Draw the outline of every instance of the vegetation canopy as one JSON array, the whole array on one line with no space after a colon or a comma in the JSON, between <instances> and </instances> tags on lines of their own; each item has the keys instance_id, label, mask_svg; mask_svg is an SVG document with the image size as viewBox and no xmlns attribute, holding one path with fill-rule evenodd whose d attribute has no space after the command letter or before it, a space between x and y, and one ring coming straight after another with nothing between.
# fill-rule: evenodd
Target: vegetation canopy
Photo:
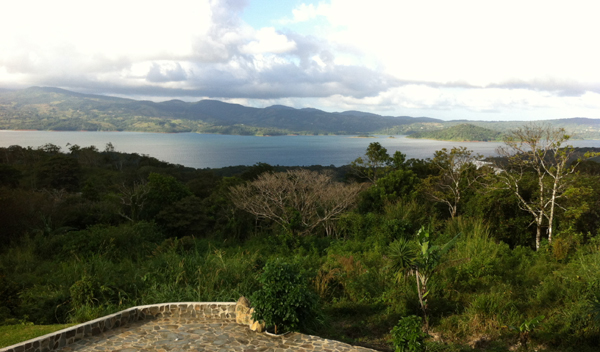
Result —
<instances>
[{"instance_id":1,"label":"vegetation canopy","mask_svg":"<svg viewBox=\"0 0 600 352\"><path fill-rule=\"evenodd\" d=\"M327 166L291 167L264 164L200 170L167 163L148 156L118 152L118 145L61 148L50 143L36 148L0 147L0 344L5 334L26 338L55 329L57 324L78 324L137 305L184 301L237 301L240 296L251 297L258 317L265 320L271 331L298 331L380 350L468 351L485 348L490 351L597 351L600 342L600 165L592 155L599 150L568 147L568 133L553 127L518 126L514 134L506 134L505 154L482 161L470 149L439 150L431 159L406 159L401 152L391 156L379 143L372 143L357 164L340 167Z\"/></svg>"}]
</instances>

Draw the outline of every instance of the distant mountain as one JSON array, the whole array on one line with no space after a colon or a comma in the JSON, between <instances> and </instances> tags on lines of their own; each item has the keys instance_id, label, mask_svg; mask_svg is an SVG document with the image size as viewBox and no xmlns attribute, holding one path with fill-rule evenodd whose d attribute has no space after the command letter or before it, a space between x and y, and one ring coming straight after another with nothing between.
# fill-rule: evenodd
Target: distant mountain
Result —
<instances>
[{"instance_id":1,"label":"distant mountain","mask_svg":"<svg viewBox=\"0 0 600 352\"><path fill-rule=\"evenodd\" d=\"M157 103L153 102L77 93L57 88L41 87L33 87L28 89L0 93L0 129L78 130L118 130L172 132L194 131L198 132L248 134L352 134L369 133L398 125L427 121L442 121L429 118L386 117L375 114L356 112L330 113L313 108L297 109L280 105L276 105L265 108L255 108L213 100L203 100L192 103L174 100Z\"/></svg>"},{"instance_id":2,"label":"distant mountain","mask_svg":"<svg viewBox=\"0 0 600 352\"><path fill-rule=\"evenodd\" d=\"M21 90L0 90L0 129L67 130L168 132L193 132L251 135L312 134L385 134L389 135L410 134L441 130L466 123L499 133L504 132L529 122L523 121L444 121L430 117L384 116L360 111L328 112L312 108L298 109L281 105L275 105L264 108L255 108L213 100L203 100L196 102L186 102L179 100L171 100L159 103L99 95L82 94L58 88L46 87L32 87ZM543 121L558 127L563 127L576 138L589 139L600 139L600 120L579 117L575 118ZM474 138L490 135L489 131L483 134L472 130L469 134ZM437 136L427 138L446 138L451 131L444 132L442 137Z\"/></svg>"},{"instance_id":3,"label":"distant mountain","mask_svg":"<svg viewBox=\"0 0 600 352\"><path fill-rule=\"evenodd\" d=\"M409 135L410 138L420 138L441 140L454 141L496 141L501 140L502 133L493 130L471 124L460 124L439 130L419 132Z\"/></svg>"}]
</instances>

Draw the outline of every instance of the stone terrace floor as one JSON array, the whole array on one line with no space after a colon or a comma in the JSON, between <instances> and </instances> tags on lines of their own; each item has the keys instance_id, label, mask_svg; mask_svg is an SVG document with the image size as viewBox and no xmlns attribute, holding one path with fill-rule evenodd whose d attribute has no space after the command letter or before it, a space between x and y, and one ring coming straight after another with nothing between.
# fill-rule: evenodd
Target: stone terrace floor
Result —
<instances>
[{"instance_id":1,"label":"stone terrace floor","mask_svg":"<svg viewBox=\"0 0 600 352\"><path fill-rule=\"evenodd\" d=\"M160 319L142 321L123 327L113 329L96 336L83 339L61 349L60 352L109 352L116 351L125 352L146 351L169 352L190 351L209 351L224 352L229 351L252 352L317 351L334 352L370 352L375 350L350 345L336 341L298 333L293 333L283 336L272 336L252 331L246 326L238 324L231 320L216 319L212 320L204 320L177 318L158 318Z\"/></svg>"}]
</instances>

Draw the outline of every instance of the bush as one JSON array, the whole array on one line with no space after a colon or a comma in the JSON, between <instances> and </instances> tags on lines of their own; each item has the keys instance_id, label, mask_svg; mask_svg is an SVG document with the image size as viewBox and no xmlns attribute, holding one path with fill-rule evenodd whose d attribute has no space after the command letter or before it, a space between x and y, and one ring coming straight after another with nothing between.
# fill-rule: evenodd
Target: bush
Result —
<instances>
[{"instance_id":1,"label":"bush","mask_svg":"<svg viewBox=\"0 0 600 352\"><path fill-rule=\"evenodd\" d=\"M267 263L259 280L263 287L254 293L251 298L255 310L253 316L254 320L264 320L268 329L273 327L276 334L286 331L298 331L311 325L318 321L317 307L318 301L317 295L310 290L306 280L302 276L298 266L276 259Z\"/></svg>"},{"instance_id":2,"label":"bush","mask_svg":"<svg viewBox=\"0 0 600 352\"><path fill-rule=\"evenodd\" d=\"M392 342L395 347L395 352L402 352L407 351L416 352L425 350L424 338L428 335L422 331L422 319L417 316L413 315L402 318L395 327L391 330Z\"/></svg>"}]
</instances>

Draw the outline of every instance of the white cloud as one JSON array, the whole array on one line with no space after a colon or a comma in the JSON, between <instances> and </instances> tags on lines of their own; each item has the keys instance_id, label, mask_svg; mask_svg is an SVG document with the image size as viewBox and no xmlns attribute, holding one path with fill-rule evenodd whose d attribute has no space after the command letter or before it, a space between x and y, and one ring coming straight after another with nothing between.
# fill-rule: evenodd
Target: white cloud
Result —
<instances>
[{"instance_id":1,"label":"white cloud","mask_svg":"<svg viewBox=\"0 0 600 352\"><path fill-rule=\"evenodd\" d=\"M289 40L285 35L276 32L276 30L272 27L266 27L257 31L255 40L241 47L241 53L252 54L274 53L279 54L288 52L292 50L296 49L296 44L293 40Z\"/></svg>"},{"instance_id":2,"label":"white cloud","mask_svg":"<svg viewBox=\"0 0 600 352\"><path fill-rule=\"evenodd\" d=\"M586 0L562 2L508 0L492 2L476 0L437 1L337 0L303 3L289 10L289 19L272 28L274 21L262 27L252 28L240 18L243 8L255 3L247 0L176 0L159 5L140 0L107 0L100 2L73 0L8 0L0 13L0 88L33 85L57 85L68 89L107 93L173 97L208 97L250 102L259 105L257 101L278 102L298 107L314 106L332 110L360 110L382 113L457 118L457 111L481 115L531 113L535 110L565 117L574 115L594 117L600 107L600 52L595 48L600 25L596 18L596 4Z\"/></svg>"},{"instance_id":3,"label":"white cloud","mask_svg":"<svg viewBox=\"0 0 600 352\"><path fill-rule=\"evenodd\" d=\"M208 1L175 0L160 6L140 0L108 0L100 2L64 0L46 1L33 0L11 1L4 9L0 24L0 50L6 57L16 50L32 53L73 54L81 55L91 61L99 54L111 60L116 60L123 56L135 59L162 56L182 57L191 54L191 37L206 34L210 24L211 13Z\"/></svg>"},{"instance_id":4,"label":"white cloud","mask_svg":"<svg viewBox=\"0 0 600 352\"><path fill-rule=\"evenodd\" d=\"M494 2L471 0L445 1L400 1L374 0L367 2L356 0L332 0L328 18L331 24L338 29L331 37L333 41L357 47L366 55L375 57L386 67L387 72L406 80L441 82L465 81L480 86L517 78L528 80L536 78L569 77L581 81L600 80L600 71L593 69L600 58L600 52L594 46L596 33L600 32L600 23L594 19L597 8L592 1L561 2L509 0Z\"/></svg>"}]
</instances>

